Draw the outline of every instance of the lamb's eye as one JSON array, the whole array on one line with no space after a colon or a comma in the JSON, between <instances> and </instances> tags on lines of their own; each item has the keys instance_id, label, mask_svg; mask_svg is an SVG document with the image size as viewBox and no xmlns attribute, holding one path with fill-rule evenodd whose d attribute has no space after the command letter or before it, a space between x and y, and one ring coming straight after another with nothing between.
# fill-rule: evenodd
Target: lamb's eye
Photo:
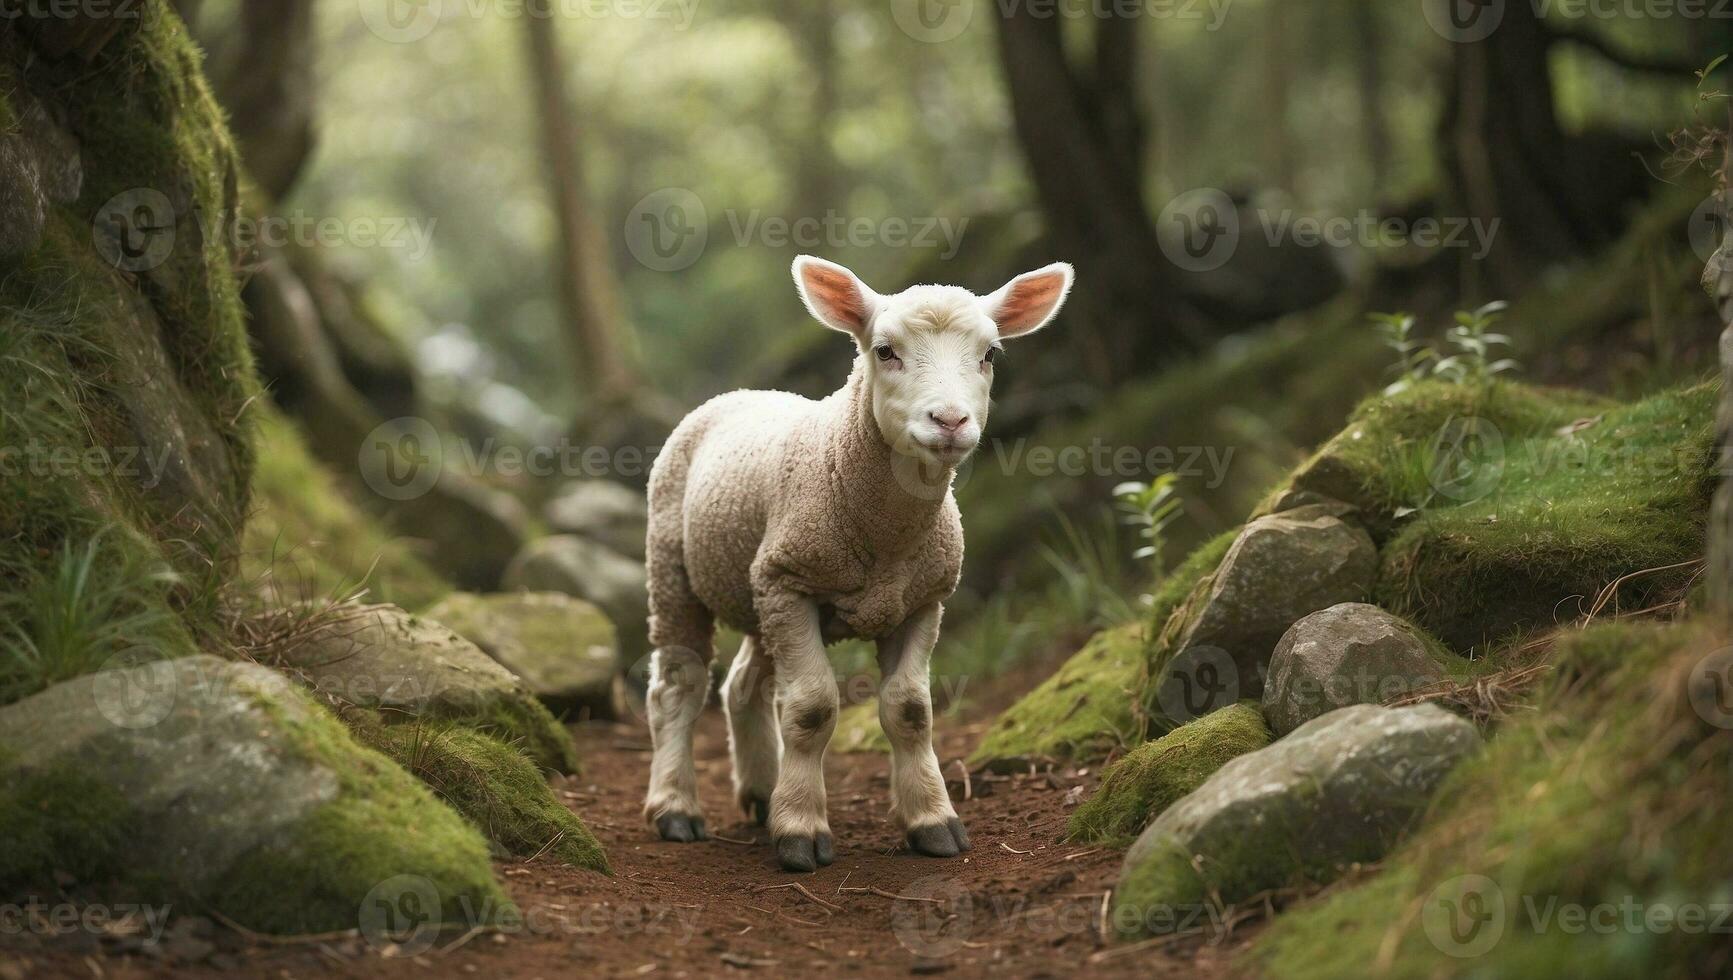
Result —
<instances>
[{"instance_id":1,"label":"lamb's eye","mask_svg":"<svg viewBox=\"0 0 1733 980\"><path fill-rule=\"evenodd\" d=\"M1001 352L1001 348L994 346L988 348L984 356L984 361L989 364L995 363Z\"/></svg>"},{"instance_id":2,"label":"lamb's eye","mask_svg":"<svg viewBox=\"0 0 1733 980\"><path fill-rule=\"evenodd\" d=\"M881 344L876 347L875 351L877 358L880 362L887 362L896 358L896 354L891 346L887 344Z\"/></svg>"}]
</instances>

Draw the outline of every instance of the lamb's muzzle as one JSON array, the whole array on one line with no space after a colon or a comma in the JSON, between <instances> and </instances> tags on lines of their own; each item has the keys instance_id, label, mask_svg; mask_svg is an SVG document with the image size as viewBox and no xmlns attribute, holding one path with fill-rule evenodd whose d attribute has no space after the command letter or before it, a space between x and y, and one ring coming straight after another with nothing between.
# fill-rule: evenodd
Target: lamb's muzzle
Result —
<instances>
[{"instance_id":1,"label":"lamb's muzzle","mask_svg":"<svg viewBox=\"0 0 1733 980\"><path fill-rule=\"evenodd\" d=\"M839 708L836 679L825 653L826 642L855 637L875 640L881 673L879 717L891 746L892 815L916 853L950 857L969 848L968 836L951 805L932 745L929 659L938 637L943 601L955 589L962 563L962 527L950 484L956 467L979 443L988 413L994 363L1004 341L1037 331L1057 313L1072 283L1072 269L1061 262L1018 277L984 298L954 286L914 286L890 297L873 292L842 266L803 255L792 269L802 300L817 320L854 338L859 352L847 384L820 402L781 392L734 391L698 407L676 428L652 472L647 549L654 658L648 700L653 756L644 814L665 840L704 840L692 755L692 732L707 695L715 623L721 622L747 635L723 686L738 806L756 823L768 823L781 867L806 872L833 861L834 845L826 814L823 761Z\"/></svg>"}]
</instances>

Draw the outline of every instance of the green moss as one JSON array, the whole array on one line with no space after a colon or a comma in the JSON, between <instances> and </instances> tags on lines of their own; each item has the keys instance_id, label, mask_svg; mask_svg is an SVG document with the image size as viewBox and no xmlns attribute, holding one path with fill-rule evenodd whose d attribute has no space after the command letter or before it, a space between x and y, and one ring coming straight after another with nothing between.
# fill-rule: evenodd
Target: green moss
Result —
<instances>
[{"instance_id":1,"label":"green moss","mask_svg":"<svg viewBox=\"0 0 1733 980\"><path fill-rule=\"evenodd\" d=\"M243 540L242 571L247 580L271 580L285 599L342 597L364 586L371 597L415 611L429 606L450 592L453 587L419 558L405 541L389 536L380 524L350 501L334 479L312 457L295 426L277 410L266 405L257 411L260 457L253 484L256 509L247 524Z\"/></svg>"},{"instance_id":2,"label":"green moss","mask_svg":"<svg viewBox=\"0 0 1733 980\"><path fill-rule=\"evenodd\" d=\"M360 729L357 735L396 760L503 849L519 858L545 854L571 865L611 874L604 850L580 819L556 799L538 770L515 749L489 736L461 728L433 729L417 724Z\"/></svg>"},{"instance_id":3,"label":"green moss","mask_svg":"<svg viewBox=\"0 0 1733 980\"><path fill-rule=\"evenodd\" d=\"M830 750L846 754L859 753L889 753L890 745L879 721L878 712L878 703L876 699L845 707L839 713L834 737Z\"/></svg>"},{"instance_id":4,"label":"green moss","mask_svg":"<svg viewBox=\"0 0 1733 980\"><path fill-rule=\"evenodd\" d=\"M258 848L242 857L222 881L209 903L240 923L261 932L297 934L355 928L363 899L379 884L407 875L426 881L439 896L441 921L464 927L511 922L518 912L493 877L486 844L476 830L433 797L427 788L381 753L357 745L338 721L306 699L307 711L291 713L266 705L302 753L337 774L340 795L295 826L286 840Z\"/></svg>"},{"instance_id":5,"label":"green moss","mask_svg":"<svg viewBox=\"0 0 1733 980\"><path fill-rule=\"evenodd\" d=\"M581 765L570 732L539 702L526 695L520 698L495 698L485 710L471 712L456 712L442 716L442 720L487 732L518 748L539 766L569 774L580 772Z\"/></svg>"},{"instance_id":6,"label":"green moss","mask_svg":"<svg viewBox=\"0 0 1733 980\"><path fill-rule=\"evenodd\" d=\"M82 880L91 879L114 867L129 841L128 803L117 792L74 768L30 772L15 782L0 785L0 839L7 843L0 851L0 890L16 890L41 882L52 870L64 871ZM0 748L0 770L6 770L9 754Z\"/></svg>"},{"instance_id":7,"label":"green moss","mask_svg":"<svg viewBox=\"0 0 1733 980\"><path fill-rule=\"evenodd\" d=\"M1068 826L1072 839L1125 845L1155 817L1195 789L1227 761L1270 744L1270 733L1255 702L1242 702L1204 716L1140 746L1105 770L1099 790L1073 813Z\"/></svg>"},{"instance_id":8,"label":"green moss","mask_svg":"<svg viewBox=\"0 0 1733 980\"><path fill-rule=\"evenodd\" d=\"M1362 975L1372 963L1375 975L1393 977L1488 976L1558 976L1591 977L1717 975L1726 969L1726 936L1706 929L1719 907L1733 900L1733 852L1725 848L1725 802L1733 792L1733 740L1693 710L1689 684L1705 681L1705 655L1725 648L1725 633L1700 626L1600 626L1565 639L1554 652L1557 671L1531 711L1514 716L1487 751L1451 775L1423 827L1368 880L1288 911L1259 939L1254 954L1268 975L1299 978ZM1649 912L1675 913L1693 906L1709 913L1696 930L1644 926ZM1449 902L1460 901L1464 885L1477 889L1484 922L1452 921ZM1611 927L1567 929L1559 908L1599 909ZM1494 940L1485 949L1466 946L1484 932Z\"/></svg>"},{"instance_id":9,"label":"green moss","mask_svg":"<svg viewBox=\"0 0 1733 980\"><path fill-rule=\"evenodd\" d=\"M1650 572L1699 558L1713 480L1709 460L1717 387L1704 385L1666 392L1637 403L1593 413L1598 421L1569 435L1557 435L1558 412L1525 427L1504 426L1502 473L1481 498L1422 510L1385 544L1376 596L1377 603L1415 621L1460 651L1586 614L1605 588L1628 575L1607 611L1630 611L1680 597L1692 576L1688 567Z\"/></svg>"},{"instance_id":10,"label":"green moss","mask_svg":"<svg viewBox=\"0 0 1733 980\"><path fill-rule=\"evenodd\" d=\"M1115 747L1141 742L1143 722L1136 707L1145 672L1144 624L1133 623L1100 632L1050 678L1001 714L971 757L974 762L1028 758L1087 758L1101 755Z\"/></svg>"}]
</instances>

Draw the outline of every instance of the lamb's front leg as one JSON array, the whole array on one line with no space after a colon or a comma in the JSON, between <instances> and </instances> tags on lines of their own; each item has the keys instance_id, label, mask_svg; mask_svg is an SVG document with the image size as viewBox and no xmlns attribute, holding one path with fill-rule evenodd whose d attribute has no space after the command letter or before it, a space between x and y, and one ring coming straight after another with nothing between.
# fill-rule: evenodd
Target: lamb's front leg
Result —
<instances>
[{"instance_id":1,"label":"lamb's front leg","mask_svg":"<svg viewBox=\"0 0 1733 980\"><path fill-rule=\"evenodd\" d=\"M836 723L839 700L836 679L826 656L816 605L804 597L787 593L760 598L761 636L774 665L776 697L783 748L781 768L772 797L769 826L781 867L790 871L811 871L834 860L834 844L828 823L823 768L824 755Z\"/></svg>"},{"instance_id":2,"label":"lamb's front leg","mask_svg":"<svg viewBox=\"0 0 1733 980\"><path fill-rule=\"evenodd\" d=\"M881 675L878 716L891 747L892 818L904 829L909 846L918 853L938 857L951 857L970 848L969 837L950 800L932 744L932 717L929 670L930 656L938 637L942 608L937 602L915 612L895 632L877 642Z\"/></svg>"}]
</instances>

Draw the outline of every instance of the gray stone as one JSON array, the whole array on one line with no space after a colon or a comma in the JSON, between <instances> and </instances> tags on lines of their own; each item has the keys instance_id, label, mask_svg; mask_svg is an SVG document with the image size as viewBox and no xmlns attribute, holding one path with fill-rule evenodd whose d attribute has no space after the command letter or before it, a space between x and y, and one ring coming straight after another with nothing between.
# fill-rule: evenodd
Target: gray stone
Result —
<instances>
[{"instance_id":1,"label":"gray stone","mask_svg":"<svg viewBox=\"0 0 1733 980\"><path fill-rule=\"evenodd\" d=\"M69 204L78 198L84 181L80 149L76 139L55 123L41 103L20 87L1 95L17 118L11 132L0 120L0 184L8 189L0 198L0 263L15 259L33 251L39 244L51 204Z\"/></svg>"},{"instance_id":2,"label":"gray stone","mask_svg":"<svg viewBox=\"0 0 1733 980\"><path fill-rule=\"evenodd\" d=\"M1271 653L1287 629L1307 614L1341 603L1361 600L1369 593L1377 573L1377 551L1366 531L1337 517L1328 506L1312 506L1255 519L1243 529L1218 568L1180 610L1180 633L1170 648L1177 652L1162 683L1187 680L1173 675L1208 663L1215 674L1232 674L1220 683L1219 698L1176 720L1187 720L1235 701L1261 695Z\"/></svg>"},{"instance_id":3,"label":"gray stone","mask_svg":"<svg viewBox=\"0 0 1733 980\"><path fill-rule=\"evenodd\" d=\"M613 687L619 668L618 643L614 627L600 608L572 596L554 593L506 593L482 595L455 592L427 611L428 615L470 641L522 680L551 710L569 717L614 718Z\"/></svg>"},{"instance_id":4,"label":"gray stone","mask_svg":"<svg viewBox=\"0 0 1733 980\"><path fill-rule=\"evenodd\" d=\"M1284 634L1272 657L1262 701L1264 715L1277 735L1285 735L1315 717L1352 704L1378 704L1446 680L1448 675L1411 624L1377 607L1362 603L1342 603L1304 617Z\"/></svg>"},{"instance_id":5,"label":"gray stone","mask_svg":"<svg viewBox=\"0 0 1733 980\"><path fill-rule=\"evenodd\" d=\"M1397 709L1358 704L1319 717L1270 746L1228 762L1196 790L1153 820L1127 854L1115 894L1115 923L1124 935L1157 934L1184 927L1188 916L1240 902L1267 890L1333 880L1352 864L1374 861L1384 856L1423 811L1442 778L1481 746L1473 725L1433 705Z\"/></svg>"},{"instance_id":6,"label":"gray stone","mask_svg":"<svg viewBox=\"0 0 1733 980\"><path fill-rule=\"evenodd\" d=\"M576 534L550 536L531 542L516 557L506 571L503 586L508 591L557 592L578 597L599 606L614 624L619 638L622 663L629 665L649 654L647 629L648 605L646 572L643 563L618 553L597 542Z\"/></svg>"},{"instance_id":7,"label":"gray stone","mask_svg":"<svg viewBox=\"0 0 1733 980\"><path fill-rule=\"evenodd\" d=\"M644 560L647 529L647 501L643 494L622 484L606 480L585 480L568 483L545 506L544 515L550 527L560 533L578 534L598 542L623 555L640 561Z\"/></svg>"}]
</instances>

